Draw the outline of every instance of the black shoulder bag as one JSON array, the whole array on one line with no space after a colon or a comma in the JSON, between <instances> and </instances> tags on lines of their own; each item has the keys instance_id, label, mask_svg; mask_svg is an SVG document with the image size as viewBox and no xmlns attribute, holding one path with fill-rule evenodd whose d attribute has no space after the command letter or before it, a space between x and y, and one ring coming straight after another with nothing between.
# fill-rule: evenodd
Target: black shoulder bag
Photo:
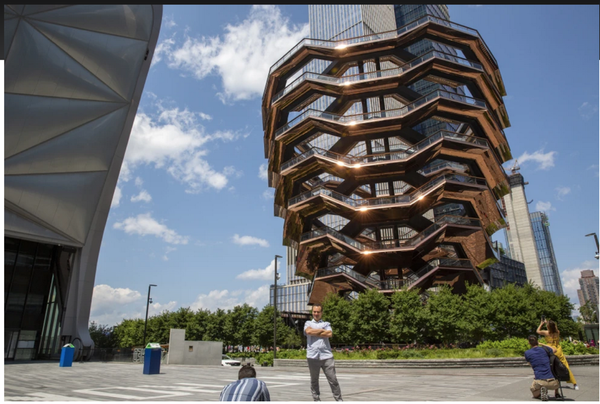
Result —
<instances>
[{"instance_id":1,"label":"black shoulder bag","mask_svg":"<svg viewBox=\"0 0 600 404\"><path fill-rule=\"evenodd\" d=\"M565 382L569 380L569 371L565 365L560 361L560 359L555 356L552 349L548 349L544 346L541 347L547 352L549 358L549 362L552 374L558 381Z\"/></svg>"}]
</instances>

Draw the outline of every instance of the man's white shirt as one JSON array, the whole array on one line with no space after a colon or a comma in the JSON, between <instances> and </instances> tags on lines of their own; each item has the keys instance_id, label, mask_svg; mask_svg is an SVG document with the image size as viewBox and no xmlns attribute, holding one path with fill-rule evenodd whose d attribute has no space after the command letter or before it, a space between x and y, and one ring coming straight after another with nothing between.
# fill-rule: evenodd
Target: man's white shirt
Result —
<instances>
[{"instance_id":1,"label":"man's white shirt","mask_svg":"<svg viewBox=\"0 0 600 404\"><path fill-rule=\"evenodd\" d=\"M322 320L318 321L318 322L313 319L306 322L304 328L304 333L307 337L307 359L316 359L323 360L333 358L331 347L329 342L329 338L325 337L315 336L306 334L306 330L309 326L312 329L323 329L328 331L332 330L330 323Z\"/></svg>"}]
</instances>

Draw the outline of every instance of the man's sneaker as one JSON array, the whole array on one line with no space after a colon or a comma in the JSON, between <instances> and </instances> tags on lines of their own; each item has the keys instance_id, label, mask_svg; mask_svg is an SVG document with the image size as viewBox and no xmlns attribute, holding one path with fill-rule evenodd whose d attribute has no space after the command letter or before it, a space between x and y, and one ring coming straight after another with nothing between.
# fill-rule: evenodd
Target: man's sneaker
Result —
<instances>
[{"instance_id":1,"label":"man's sneaker","mask_svg":"<svg viewBox=\"0 0 600 404\"><path fill-rule=\"evenodd\" d=\"M576 384L575 383L574 388L575 390L579 390L579 386Z\"/></svg>"},{"instance_id":2,"label":"man's sneaker","mask_svg":"<svg viewBox=\"0 0 600 404\"><path fill-rule=\"evenodd\" d=\"M541 395L540 396L542 401L548 401L548 391L546 387L541 387L541 392L540 390Z\"/></svg>"}]
</instances>

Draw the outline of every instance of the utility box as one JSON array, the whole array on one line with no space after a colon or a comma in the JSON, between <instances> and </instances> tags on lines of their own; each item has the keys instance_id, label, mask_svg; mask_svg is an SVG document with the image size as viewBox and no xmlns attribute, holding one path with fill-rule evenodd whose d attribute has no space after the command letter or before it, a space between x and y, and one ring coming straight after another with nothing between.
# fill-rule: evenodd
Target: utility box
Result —
<instances>
[{"instance_id":1,"label":"utility box","mask_svg":"<svg viewBox=\"0 0 600 404\"><path fill-rule=\"evenodd\" d=\"M143 374L160 374L160 366L162 354L162 349L158 343L149 343L145 349L143 370Z\"/></svg>"},{"instance_id":2,"label":"utility box","mask_svg":"<svg viewBox=\"0 0 600 404\"><path fill-rule=\"evenodd\" d=\"M67 344L62 347L60 360L59 367L71 367L73 362L75 346L71 343Z\"/></svg>"}]
</instances>

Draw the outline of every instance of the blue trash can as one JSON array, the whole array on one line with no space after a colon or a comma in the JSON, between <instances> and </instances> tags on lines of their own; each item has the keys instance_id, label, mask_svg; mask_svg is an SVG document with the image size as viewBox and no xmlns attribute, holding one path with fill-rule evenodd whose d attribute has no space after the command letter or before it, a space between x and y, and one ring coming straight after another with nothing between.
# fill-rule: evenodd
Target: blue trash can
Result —
<instances>
[{"instance_id":1,"label":"blue trash can","mask_svg":"<svg viewBox=\"0 0 600 404\"><path fill-rule=\"evenodd\" d=\"M59 367L71 367L72 365L73 360L74 356L74 345L72 344L67 344L62 348L61 353L60 362Z\"/></svg>"},{"instance_id":2,"label":"blue trash can","mask_svg":"<svg viewBox=\"0 0 600 404\"><path fill-rule=\"evenodd\" d=\"M159 344L155 343L149 343L146 347L145 351L144 358L143 374L160 374L160 365L162 357L162 349Z\"/></svg>"}]
</instances>

